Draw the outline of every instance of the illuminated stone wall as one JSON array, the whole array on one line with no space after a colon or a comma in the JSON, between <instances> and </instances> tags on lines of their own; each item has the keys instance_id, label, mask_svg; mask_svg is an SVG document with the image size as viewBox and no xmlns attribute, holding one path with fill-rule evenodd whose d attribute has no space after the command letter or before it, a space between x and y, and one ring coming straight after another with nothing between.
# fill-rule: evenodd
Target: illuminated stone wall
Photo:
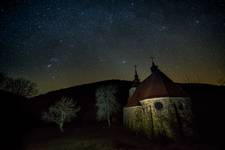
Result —
<instances>
[{"instance_id":1,"label":"illuminated stone wall","mask_svg":"<svg viewBox=\"0 0 225 150\"><path fill-rule=\"evenodd\" d=\"M164 136L169 138L174 139L178 138L182 136L188 137L193 135L192 115L190 98L176 97L164 97L162 98L155 98L147 99L140 101L142 106L138 106L128 107L124 108L124 126L136 132L142 132L150 138L160 137Z\"/></svg>"},{"instance_id":2,"label":"illuminated stone wall","mask_svg":"<svg viewBox=\"0 0 225 150\"><path fill-rule=\"evenodd\" d=\"M174 109L176 109L178 113L177 116L179 122L179 118L180 120L182 131L182 134L187 137L192 137L194 135L193 128L193 118L191 102L190 98L171 98L171 100L175 105L174 104Z\"/></svg>"},{"instance_id":3,"label":"illuminated stone wall","mask_svg":"<svg viewBox=\"0 0 225 150\"><path fill-rule=\"evenodd\" d=\"M143 111L142 106L134 106L132 107L125 107L123 110L123 118L124 126L127 128L132 130L136 132L140 132L142 129L142 119L144 118L143 113Z\"/></svg>"},{"instance_id":4,"label":"illuminated stone wall","mask_svg":"<svg viewBox=\"0 0 225 150\"><path fill-rule=\"evenodd\" d=\"M148 99L140 101L141 105L146 109L144 110L150 113L148 114L152 114L152 125L153 131L152 135L155 137L159 137L164 136L173 139L177 138L181 136L192 136L193 132L192 123L192 118L191 103L189 98L177 97L165 97L161 98L156 98Z\"/></svg>"},{"instance_id":5,"label":"illuminated stone wall","mask_svg":"<svg viewBox=\"0 0 225 150\"><path fill-rule=\"evenodd\" d=\"M175 136L172 134L175 132L171 131L170 125L173 120L169 119L172 118L170 112L169 107L170 109L170 103L168 98L165 99L148 99L141 101L141 104L149 114L152 114L151 120L152 119L153 136L157 137L160 136L166 136L171 137Z\"/></svg>"}]
</instances>

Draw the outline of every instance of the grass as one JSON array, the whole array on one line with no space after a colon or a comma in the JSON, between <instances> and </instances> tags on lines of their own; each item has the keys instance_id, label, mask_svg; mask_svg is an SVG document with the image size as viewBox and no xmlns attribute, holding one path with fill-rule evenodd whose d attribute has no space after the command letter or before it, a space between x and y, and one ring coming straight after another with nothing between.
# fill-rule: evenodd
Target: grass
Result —
<instances>
[{"instance_id":1,"label":"grass","mask_svg":"<svg viewBox=\"0 0 225 150\"><path fill-rule=\"evenodd\" d=\"M103 139L84 139L68 138L64 138L62 139L52 140L47 142L35 144L28 145L25 149L30 150L100 150L98 149L107 150L111 150L116 149L113 144L113 143L107 140Z\"/></svg>"},{"instance_id":2,"label":"grass","mask_svg":"<svg viewBox=\"0 0 225 150\"><path fill-rule=\"evenodd\" d=\"M47 128L37 129L25 136L24 141L24 150L177 150L190 150L188 149L195 150L201 149L208 150L215 150L219 149L219 147L207 144L197 144L185 142L181 143L166 143L154 142L147 139L142 136L131 133L121 128L102 128L90 127L88 128L78 128L71 130L67 130L66 129L64 133L60 133L57 129Z\"/></svg>"}]
</instances>

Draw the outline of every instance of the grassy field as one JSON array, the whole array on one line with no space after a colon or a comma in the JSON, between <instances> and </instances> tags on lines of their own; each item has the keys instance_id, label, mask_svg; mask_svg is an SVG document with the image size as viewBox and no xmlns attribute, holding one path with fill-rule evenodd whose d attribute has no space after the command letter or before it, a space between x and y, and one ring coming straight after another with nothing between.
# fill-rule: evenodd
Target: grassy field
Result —
<instances>
[{"instance_id":1,"label":"grassy field","mask_svg":"<svg viewBox=\"0 0 225 150\"><path fill-rule=\"evenodd\" d=\"M88 127L90 128L78 128L71 130L67 130L66 129L64 133L60 133L57 129L51 128L47 128L37 129L32 132L28 134L24 137L24 142L23 149L26 150L214 150L221 149L217 146L208 144L193 143L187 142L174 142L170 143L166 142L155 142L151 141L144 137L127 131L121 128L94 128Z\"/></svg>"}]
</instances>

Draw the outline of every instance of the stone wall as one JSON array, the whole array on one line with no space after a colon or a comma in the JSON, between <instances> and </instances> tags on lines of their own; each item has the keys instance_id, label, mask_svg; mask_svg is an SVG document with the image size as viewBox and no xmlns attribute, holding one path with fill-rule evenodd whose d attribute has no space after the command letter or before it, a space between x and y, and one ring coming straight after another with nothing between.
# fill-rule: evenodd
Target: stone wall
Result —
<instances>
[{"instance_id":1,"label":"stone wall","mask_svg":"<svg viewBox=\"0 0 225 150\"><path fill-rule=\"evenodd\" d=\"M142 132L150 138L165 137L169 138L174 139L184 136L186 137L193 136L192 115L191 106L191 102L190 98L180 97L163 97L161 98L155 98L147 99L140 101L142 106L125 107L123 115L124 121L124 126L127 128L132 130L136 132Z\"/></svg>"},{"instance_id":2,"label":"stone wall","mask_svg":"<svg viewBox=\"0 0 225 150\"><path fill-rule=\"evenodd\" d=\"M156 98L148 99L140 101L147 115L147 117L151 120L147 122L151 123L148 126L152 128L152 133L150 134L154 137L160 137L164 136L173 139L177 138L181 136L189 136L193 133L192 126L192 120L191 105L190 100L189 98L177 97L165 97L161 98Z\"/></svg>"},{"instance_id":3,"label":"stone wall","mask_svg":"<svg viewBox=\"0 0 225 150\"><path fill-rule=\"evenodd\" d=\"M192 107L190 98L185 98L181 99L177 98L172 98L171 100L174 104L175 110L177 110L177 117L179 121L179 118L181 123L180 123L182 130L181 129L181 134L186 137L190 137L194 136L193 125L193 117L192 110L191 106Z\"/></svg>"},{"instance_id":4,"label":"stone wall","mask_svg":"<svg viewBox=\"0 0 225 150\"><path fill-rule=\"evenodd\" d=\"M150 113L152 117L151 118L153 131L152 136L157 137L165 136L171 138L172 138L175 136L171 126L175 120L172 113L170 99L168 98L155 98L153 99L148 99L141 101L142 106L143 106L149 115Z\"/></svg>"},{"instance_id":5,"label":"stone wall","mask_svg":"<svg viewBox=\"0 0 225 150\"><path fill-rule=\"evenodd\" d=\"M143 111L142 106L135 106L131 107L125 107L123 110L123 123L125 127L132 130L136 132L140 132L142 129L142 119L144 118L143 115Z\"/></svg>"}]
</instances>

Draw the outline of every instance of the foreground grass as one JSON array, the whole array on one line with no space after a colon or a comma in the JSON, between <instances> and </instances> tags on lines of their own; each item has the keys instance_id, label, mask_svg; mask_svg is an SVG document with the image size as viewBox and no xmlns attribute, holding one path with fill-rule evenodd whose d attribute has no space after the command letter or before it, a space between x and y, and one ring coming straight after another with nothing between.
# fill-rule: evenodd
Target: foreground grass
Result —
<instances>
[{"instance_id":1,"label":"foreground grass","mask_svg":"<svg viewBox=\"0 0 225 150\"><path fill-rule=\"evenodd\" d=\"M84 139L66 138L62 138L64 139L59 139L50 141L43 143L38 143L29 145L24 149L29 150L101 150L99 149L106 150L112 150L116 149L116 148L113 143L107 140L103 139Z\"/></svg>"},{"instance_id":2,"label":"foreground grass","mask_svg":"<svg viewBox=\"0 0 225 150\"><path fill-rule=\"evenodd\" d=\"M66 133L61 133L56 130L48 129L40 129L26 136L24 143L24 150L149 150L190 150L188 149L195 150L201 149L208 150L216 150L221 148L215 146L211 146L208 144L204 144L182 143L162 143L150 141L144 137L125 131L120 128L81 128L79 129L71 130L64 132Z\"/></svg>"}]
</instances>

